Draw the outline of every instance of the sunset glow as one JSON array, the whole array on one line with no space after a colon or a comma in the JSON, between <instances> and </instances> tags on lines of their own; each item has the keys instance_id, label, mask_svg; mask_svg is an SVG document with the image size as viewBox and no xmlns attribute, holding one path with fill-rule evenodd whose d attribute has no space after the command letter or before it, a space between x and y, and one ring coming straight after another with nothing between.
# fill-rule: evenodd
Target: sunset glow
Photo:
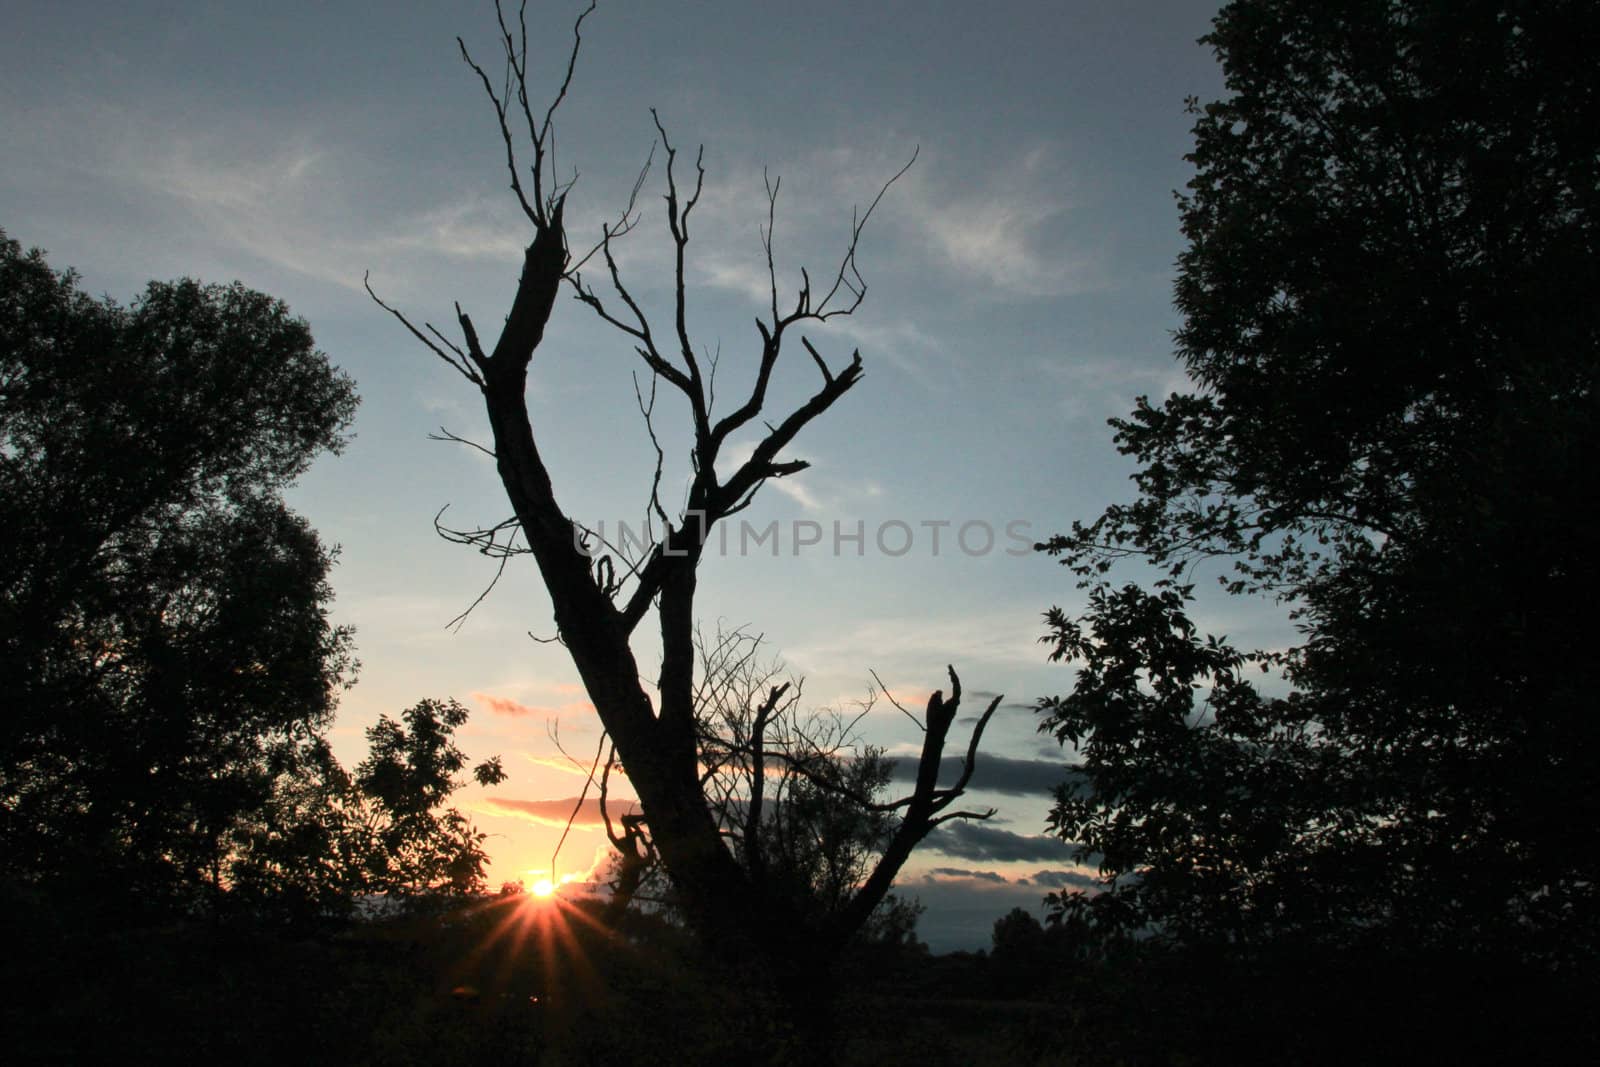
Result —
<instances>
[{"instance_id":1,"label":"sunset glow","mask_svg":"<svg viewBox=\"0 0 1600 1067\"><path fill-rule=\"evenodd\" d=\"M553 895L555 887L553 883L548 879L540 879L533 884L530 891L536 897L546 898Z\"/></svg>"}]
</instances>

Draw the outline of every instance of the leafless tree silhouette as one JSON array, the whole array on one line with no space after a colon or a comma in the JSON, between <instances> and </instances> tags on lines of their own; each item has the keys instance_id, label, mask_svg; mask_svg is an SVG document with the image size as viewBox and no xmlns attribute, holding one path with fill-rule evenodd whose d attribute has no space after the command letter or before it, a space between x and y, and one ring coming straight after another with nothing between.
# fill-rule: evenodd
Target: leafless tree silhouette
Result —
<instances>
[{"instance_id":1,"label":"leafless tree silhouette","mask_svg":"<svg viewBox=\"0 0 1600 1067\"><path fill-rule=\"evenodd\" d=\"M638 854L659 856L678 891L686 916L713 950L761 968L784 990L815 989L816 977L880 903L913 848L941 821L981 814L949 809L967 785L981 735L1000 698L983 712L967 746L966 772L953 786L938 785L940 760L963 694L952 668L950 694L934 692L921 721L923 744L913 793L882 810L891 823L880 851L843 903L819 918L806 916L775 888L761 834L766 768L781 764L790 781L807 780L805 760L784 761L771 741L784 691L778 686L752 711L717 771L707 777L694 635L697 570L712 527L746 508L766 481L796 475L809 464L781 457L801 431L862 380L859 351L841 366L831 362L799 330L856 312L868 290L857 264L857 243L880 200L904 170L891 177L854 221L837 265L815 286L807 271L792 304L781 305L771 240L779 183L769 181L764 239L771 302L758 327L754 384L731 411L714 411L715 359L698 356L686 324L690 227L703 190L702 153L694 156L692 183L679 178L680 157L658 115L654 118L665 169L666 224L673 251L673 323L659 331L626 283L613 251L640 220L637 199L651 165L647 162L623 211L585 255L570 253L562 217L572 183L555 176L553 120L571 85L589 7L578 17L564 77L542 113L530 102L526 4L511 21L496 3L503 75L494 79L461 42L461 54L480 82L498 117L510 186L532 230L513 303L493 348L485 348L471 317L456 304L457 341L374 298L418 340L482 394L493 436L492 451L514 516L498 526L448 534L491 555L532 554L551 599L559 639L569 652L641 804L645 819L620 822L617 839ZM562 286L629 340L649 384L635 386L657 456L648 508L661 528L638 559L602 545L559 504L525 403L528 372ZM654 431L654 397L663 385L686 398L692 418L691 480L684 508L670 512L660 496L663 450ZM819 372L816 390L787 409L768 414L772 373L791 338L796 338ZM661 662L652 700L629 640L653 608L660 628ZM737 769L748 784L743 828L728 826L729 806L715 803L721 775ZM753 449L724 476L717 472L732 434L753 425L766 427ZM604 289L583 272L592 263Z\"/></svg>"}]
</instances>

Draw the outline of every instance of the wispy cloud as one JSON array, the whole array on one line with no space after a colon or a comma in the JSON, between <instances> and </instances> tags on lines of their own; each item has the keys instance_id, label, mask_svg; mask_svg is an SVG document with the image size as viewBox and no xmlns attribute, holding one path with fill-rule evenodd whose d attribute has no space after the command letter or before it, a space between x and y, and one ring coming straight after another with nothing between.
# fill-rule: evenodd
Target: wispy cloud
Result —
<instances>
[{"instance_id":1,"label":"wispy cloud","mask_svg":"<svg viewBox=\"0 0 1600 1067\"><path fill-rule=\"evenodd\" d=\"M401 229L382 236L375 241L376 249L411 250L427 254L441 254L460 259L472 259L504 264L516 264L522 256L527 237L522 226L514 224L504 204L477 196L471 196L455 202L441 205L424 213Z\"/></svg>"},{"instance_id":2,"label":"wispy cloud","mask_svg":"<svg viewBox=\"0 0 1600 1067\"><path fill-rule=\"evenodd\" d=\"M474 700L494 714L512 717L523 717L535 714L549 714L541 709L533 708L509 699L475 691L470 694Z\"/></svg>"},{"instance_id":3,"label":"wispy cloud","mask_svg":"<svg viewBox=\"0 0 1600 1067\"><path fill-rule=\"evenodd\" d=\"M539 755L531 753L523 753L525 759L534 765L559 771L581 777L587 777L590 769L586 766L581 766L572 760L562 756Z\"/></svg>"},{"instance_id":4,"label":"wispy cloud","mask_svg":"<svg viewBox=\"0 0 1600 1067\"><path fill-rule=\"evenodd\" d=\"M1052 890L1067 888L1082 890L1097 890L1100 886L1100 881L1093 872L1085 868L1075 869L1045 869L1035 872L1030 879L1033 884Z\"/></svg>"},{"instance_id":5,"label":"wispy cloud","mask_svg":"<svg viewBox=\"0 0 1600 1067\"><path fill-rule=\"evenodd\" d=\"M558 720L576 715L585 716L596 714L594 705L586 700L570 701L555 707L527 705L512 699L480 691L473 691L470 696L493 714L516 718L535 716Z\"/></svg>"},{"instance_id":6,"label":"wispy cloud","mask_svg":"<svg viewBox=\"0 0 1600 1067\"><path fill-rule=\"evenodd\" d=\"M1135 362L1111 357L1074 355L1070 358L1036 358L1031 363L1031 371L1048 385L1049 394L1058 397L1059 409L1065 418L1072 421L1085 420L1102 425L1107 418L1126 416L1132 410L1136 397L1146 394L1158 401L1175 391L1189 391L1194 387L1176 361L1168 359Z\"/></svg>"},{"instance_id":7,"label":"wispy cloud","mask_svg":"<svg viewBox=\"0 0 1600 1067\"><path fill-rule=\"evenodd\" d=\"M983 881L1004 885L1011 884L1009 880L999 873L992 871L977 871L960 868L940 867L932 869L929 873L934 876L968 879Z\"/></svg>"},{"instance_id":8,"label":"wispy cloud","mask_svg":"<svg viewBox=\"0 0 1600 1067\"><path fill-rule=\"evenodd\" d=\"M813 645L791 646L786 657L804 673L814 673L811 665L858 664L869 654L873 663L948 663L950 648L962 648L963 675L980 676L980 667L1006 665L1036 667L1040 657L1032 605L1017 609L1006 609L953 618L918 618L915 625L907 625L905 618L866 618L840 628ZM897 694L918 692L918 687L889 678L890 685ZM929 689L920 689L924 703Z\"/></svg>"},{"instance_id":9,"label":"wispy cloud","mask_svg":"<svg viewBox=\"0 0 1600 1067\"><path fill-rule=\"evenodd\" d=\"M575 829L603 829L605 824L598 799L591 797L580 800L576 797L560 799L537 800L505 798L489 796L476 803L478 809L493 814L513 816L541 825L563 827L570 821ZM612 804L613 814L627 810L627 804Z\"/></svg>"},{"instance_id":10,"label":"wispy cloud","mask_svg":"<svg viewBox=\"0 0 1600 1067\"><path fill-rule=\"evenodd\" d=\"M932 161L908 174L895 213L914 227L937 263L985 290L981 295L1000 300L1061 296L1097 290L1106 284L1103 269L1094 252L1070 241L1069 215L1073 208L1070 173L1054 144L1037 144L1011 161L1001 161L991 168L987 180L977 187L957 188L940 177L941 171Z\"/></svg>"}]
</instances>

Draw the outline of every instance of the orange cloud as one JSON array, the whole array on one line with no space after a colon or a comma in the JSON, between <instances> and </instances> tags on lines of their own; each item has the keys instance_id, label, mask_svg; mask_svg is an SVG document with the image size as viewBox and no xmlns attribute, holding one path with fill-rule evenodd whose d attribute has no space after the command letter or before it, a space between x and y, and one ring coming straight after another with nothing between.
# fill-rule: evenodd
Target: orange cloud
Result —
<instances>
[{"instance_id":1,"label":"orange cloud","mask_svg":"<svg viewBox=\"0 0 1600 1067\"><path fill-rule=\"evenodd\" d=\"M565 757L559 756L543 756L530 753L523 753L524 757L530 762L536 765L580 776L587 776L588 768L577 764Z\"/></svg>"},{"instance_id":2,"label":"orange cloud","mask_svg":"<svg viewBox=\"0 0 1600 1067\"><path fill-rule=\"evenodd\" d=\"M470 695L474 700L494 714L517 718L531 716L539 716L558 719L565 716L578 715L592 715L596 713L594 705L586 700L569 701L555 708L525 705L511 699L480 691L473 691ZM563 692L572 687L558 686L557 690Z\"/></svg>"},{"instance_id":3,"label":"orange cloud","mask_svg":"<svg viewBox=\"0 0 1600 1067\"><path fill-rule=\"evenodd\" d=\"M475 691L470 694L473 699L494 714L512 717L523 717L535 714L551 714L546 710L527 706L509 699Z\"/></svg>"},{"instance_id":4,"label":"orange cloud","mask_svg":"<svg viewBox=\"0 0 1600 1067\"><path fill-rule=\"evenodd\" d=\"M577 797L548 800L527 800L487 797L481 803L493 813L521 818L541 825L565 827L570 819L575 829L603 829L604 823L597 798L586 798L581 801ZM608 805L614 818L632 807L627 801L615 801Z\"/></svg>"},{"instance_id":5,"label":"orange cloud","mask_svg":"<svg viewBox=\"0 0 1600 1067\"><path fill-rule=\"evenodd\" d=\"M536 755L532 753L523 753L524 757L533 764L586 778L589 773L589 764L575 761L564 756ZM611 769L612 778L626 778L626 771L619 765ZM597 780L605 768L601 766L596 768L595 773Z\"/></svg>"}]
</instances>

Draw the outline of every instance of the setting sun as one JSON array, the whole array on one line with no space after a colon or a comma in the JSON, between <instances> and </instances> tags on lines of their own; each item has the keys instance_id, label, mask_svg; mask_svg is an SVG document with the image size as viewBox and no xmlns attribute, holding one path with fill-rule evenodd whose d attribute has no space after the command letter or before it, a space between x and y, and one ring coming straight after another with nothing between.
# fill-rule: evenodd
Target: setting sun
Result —
<instances>
[{"instance_id":1,"label":"setting sun","mask_svg":"<svg viewBox=\"0 0 1600 1067\"><path fill-rule=\"evenodd\" d=\"M549 897L554 893L555 885L548 879L540 879L533 884L530 891L534 896L541 897Z\"/></svg>"}]
</instances>

